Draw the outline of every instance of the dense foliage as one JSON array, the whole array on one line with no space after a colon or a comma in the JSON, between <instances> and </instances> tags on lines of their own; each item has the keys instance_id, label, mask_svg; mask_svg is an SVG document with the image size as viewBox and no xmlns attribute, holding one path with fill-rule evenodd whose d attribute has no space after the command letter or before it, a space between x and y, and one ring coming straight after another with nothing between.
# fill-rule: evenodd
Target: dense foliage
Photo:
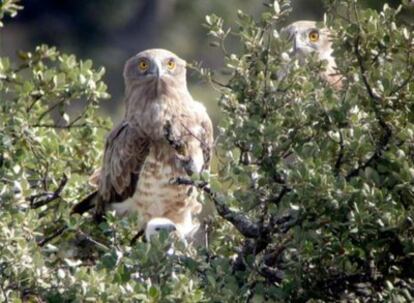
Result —
<instances>
[{"instance_id":1,"label":"dense foliage","mask_svg":"<svg viewBox=\"0 0 414 303\"><path fill-rule=\"evenodd\" d=\"M104 137L110 122L98 116L99 101L109 96L101 79L105 70L93 68L92 63L58 52L55 48L40 46L32 52L18 52L19 62L0 57L0 301L20 302L25 300L56 302L82 301L123 302L306 302L343 300L352 302L375 301L412 302L414 295L414 128L413 119L414 85L414 31L397 20L398 11L385 5L381 12L359 9L357 1L328 0L325 23L334 30L335 54L344 83L343 89L337 90L326 84L320 74L325 65L312 56L302 65L289 55L289 42L281 36L280 28L289 12L289 2L282 0L269 3L258 21L239 11L236 29L227 29L223 19L214 15L206 17L206 25L215 45L222 49L230 79L227 83L219 83L212 71L201 68L200 72L222 94L218 103L225 116L218 130L217 173L193 181L204 193L204 201L213 203L218 213L209 220L206 245L195 247L174 243L174 253L166 253L173 241L164 234L150 243L129 243L136 233L136 218L116 218L109 212L106 222L96 226L89 217L70 216L70 207L91 190L87 184L88 177L100 163ZM239 37L241 51L237 54L226 52L226 40L229 35ZM15 14L19 7L14 0L7 0L0 5L0 16Z\"/></svg>"}]
</instances>

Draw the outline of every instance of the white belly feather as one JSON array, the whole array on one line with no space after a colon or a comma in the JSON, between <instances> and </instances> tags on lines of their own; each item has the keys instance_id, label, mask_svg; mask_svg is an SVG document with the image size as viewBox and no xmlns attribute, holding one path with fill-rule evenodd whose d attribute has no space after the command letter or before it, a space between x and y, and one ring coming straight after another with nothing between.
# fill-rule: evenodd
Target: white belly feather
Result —
<instances>
[{"instance_id":1,"label":"white belly feather","mask_svg":"<svg viewBox=\"0 0 414 303\"><path fill-rule=\"evenodd\" d=\"M192 220L192 215L201 212L201 205L196 198L196 191L191 189L189 186L171 184L171 180L177 177L186 175L185 171L176 163L170 159L171 153L161 155L156 153L152 148L145 161L141 171L134 195L121 203L115 203L111 204L111 208L119 215L123 215L134 212L138 212L142 218L144 224L153 218L160 217L165 217L171 219L177 226L179 231L184 235L186 235L196 228Z\"/></svg>"}]
</instances>

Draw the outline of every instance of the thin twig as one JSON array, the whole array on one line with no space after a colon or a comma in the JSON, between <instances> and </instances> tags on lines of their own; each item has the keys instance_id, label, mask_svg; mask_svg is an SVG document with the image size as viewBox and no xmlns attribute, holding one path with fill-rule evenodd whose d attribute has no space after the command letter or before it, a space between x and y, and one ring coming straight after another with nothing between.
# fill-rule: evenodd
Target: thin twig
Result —
<instances>
[{"instance_id":1,"label":"thin twig","mask_svg":"<svg viewBox=\"0 0 414 303\"><path fill-rule=\"evenodd\" d=\"M389 95L390 96L392 96L397 93L401 90L412 81L414 74L414 67L412 67L409 77L405 80L404 80L402 84L393 90Z\"/></svg>"},{"instance_id":2,"label":"thin twig","mask_svg":"<svg viewBox=\"0 0 414 303\"><path fill-rule=\"evenodd\" d=\"M215 79L210 76L209 78L211 82L223 88L228 88L230 87L226 84L224 84Z\"/></svg>"},{"instance_id":3,"label":"thin twig","mask_svg":"<svg viewBox=\"0 0 414 303\"><path fill-rule=\"evenodd\" d=\"M65 186L68 180L67 176L64 174L59 184L57 189L53 192L42 193L33 195L27 198L28 201L30 201L30 205L32 209L36 209L41 207L59 198L61 193ZM42 196L43 198L38 201L35 201Z\"/></svg>"},{"instance_id":4,"label":"thin twig","mask_svg":"<svg viewBox=\"0 0 414 303\"><path fill-rule=\"evenodd\" d=\"M141 238L144 234L145 233L144 229L142 229L130 240L130 244L131 246L135 245L135 244L139 238ZM145 237L144 238L145 240Z\"/></svg>"},{"instance_id":5,"label":"thin twig","mask_svg":"<svg viewBox=\"0 0 414 303\"><path fill-rule=\"evenodd\" d=\"M46 110L42 112L37 120L38 123L49 113L59 106L59 105L63 104L66 100L67 99L63 98L51 106Z\"/></svg>"},{"instance_id":6,"label":"thin twig","mask_svg":"<svg viewBox=\"0 0 414 303\"><path fill-rule=\"evenodd\" d=\"M200 142L200 143L203 147L204 149L206 146L206 142L205 142L199 138L199 137L195 135L193 131L186 126L183 122L180 122L181 126L193 137L198 141Z\"/></svg>"},{"instance_id":7,"label":"thin twig","mask_svg":"<svg viewBox=\"0 0 414 303\"><path fill-rule=\"evenodd\" d=\"M83 232L84 231L79 230L78 233L82 236L88 241L94 244L98 247L105 251L110 251L110 248L103 244L95 240L90 236Z\"/></svg>"},{"instance_id":8,"label":"thin twig","mask_svg":"<svg viewBox=\"0 0 414 303\"><path fill-rule=\"evenodd\" d=\"M397 93L401 90L407 85L411 82L414 75L414 65L410 62L411 60L411 51L408 51L407 54L407 65L409 65L411 67L410 72L406 80L405 80L396 88L388 95L390 97Z\"/></svg>"},{"instance_id":9,"label":"thin twig","mask_svg":"<svg viewBox=\"0 0 414 303\"><path fill-rule=\"evenodd\" d=\"M358 36L355 41L355 43L354 48L360 70L360 72L363 82L370 97L373 101L377 101L381 100L380 96L374 92L371 86L367 77L367 71L364 64L363 58L361 54L359 49L360 45L360 36Z\"/></svg>"},{"instance_id":10,"label":"thin twig","mask_svg":"<svg viewBox=\"0 0 414 303\"><path fill-rule=\"evenodd\" d=\"M80 128L87 126L87 123L80 123L82 124L70 125L72 124L67 125L63 125L47 124L35 124L31 125L31 127L40 128L45 128L62 129Z\"/></svg>"},{"instance_id":11,"label":"thin twig","mask_svg":"<svg viewBox=\"0 0 414 303\"><path fill-rule=\"evenodd\" d=\"M67 225L63 226L58 229L53 233L45 238L37 242L40 247L42 247L49 242L65 232L67 229Z\"/></svg>"},{"instance_id":12,"label":"thin twig","mask_svg":"<svg viewBox=\"0 0 414 303\"><path fill-rule=\"evenodd\" d=\"M35 96L33 101L29 106L26 111L26 113L30 113L30 112L33 108L36 103L40 100L41 100L42 96L43 95L37 95L36 98Z\"/></svg>"}]
</instances>

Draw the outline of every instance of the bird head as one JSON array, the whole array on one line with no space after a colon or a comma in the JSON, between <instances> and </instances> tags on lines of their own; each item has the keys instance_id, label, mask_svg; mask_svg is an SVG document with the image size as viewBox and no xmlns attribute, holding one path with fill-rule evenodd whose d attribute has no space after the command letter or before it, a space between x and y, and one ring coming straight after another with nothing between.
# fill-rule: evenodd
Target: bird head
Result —
<instances>
[{"instance_id":1,"label":"bird head","mask_svg":"<svg viewBox=\"0 0 414 303\"><path fill-rule=\"evenodd\" d=\"M316 21L297 21L282 29L282 35L287 35L293 42L293 54L301 61L310 54L315 52L320 60L323 60L327 62L326 71L322 73L322 75L330 85L336 89L341 89L343 85L342 77L337 71L337 67L334 56L332 55L333 51L332 44L332 35L330 30L325 27L321 28L318 25Z\"/></svg>"},{"instance_id":2,"label":"bird head","mask_svg":"<svg viewBox=\"0 0 414 303\"><path fill-rule=\"evenodd\" d=\"M172 80L185 81L186 77L186 62L170 51L163 49L148 49L137 54L127 61L124 68L124 78L127 83L143 82L152 81L157 82L168 79Z\"/></svg>"},{"instance_id":3,"label":"bird head","mask_svg":"<svg viewBox=\"0 0 414 303\"><path fill-rule=\"evenodd\" d=\"M300 58L308 55L311 53L316 52L320 60L328 60L331 56L333 50L332 49L331 35L329 29L325 28L317 28L317 22L313 21L297 21L282 29L282 34L287 35L289 39L293 41L293 53Z\"/></svg>"},{"instance_id":4,"label":"bird head","mask_svg":"<svg viewBox=\"0 0 414 303\"><path fill-rule=\"evenodd\" d=\"M161 218L154 218L149 221L148 222L145 229L145 239L149 242L153 236L157 235L158 234L163 230L167 232L169 234L174 233L178 233L176 224L174 222L167 218L163 218L159 217ZM180 234L178 236L181 238Z\"/></svg>"}]
</instances>

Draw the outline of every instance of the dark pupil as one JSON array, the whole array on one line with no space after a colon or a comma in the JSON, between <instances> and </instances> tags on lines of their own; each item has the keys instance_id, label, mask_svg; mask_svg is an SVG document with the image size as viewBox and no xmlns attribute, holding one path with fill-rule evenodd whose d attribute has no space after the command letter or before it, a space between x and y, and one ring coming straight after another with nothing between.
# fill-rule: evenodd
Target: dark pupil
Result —
<instances>
[{"instance_id":1,"label":"dark pupil","mask_svg":"<svg viewBox=\"0 0 414 303\"><path fill-rule=\"evenodd\" d=\"M159 231L161 229L158 227L154 229L157 231Z\"/></svg>"}]
</instances>

